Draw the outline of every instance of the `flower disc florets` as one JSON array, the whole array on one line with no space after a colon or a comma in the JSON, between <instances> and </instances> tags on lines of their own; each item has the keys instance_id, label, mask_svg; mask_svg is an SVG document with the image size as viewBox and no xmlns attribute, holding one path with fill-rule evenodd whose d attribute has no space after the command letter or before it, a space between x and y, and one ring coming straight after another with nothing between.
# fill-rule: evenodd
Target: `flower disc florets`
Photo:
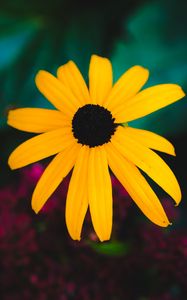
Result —
<instances>
[{"instance_id":1,"label":"flower disc florets","mask_svg":"<svg viewBox=\"0 0 187 300\"><path fill-rule=\"evenodd\" d=\"M99 105L88 104L78 109L73 118L72 123L72 129L74 136L78 141L80 143L84 145L88 145L89 147L93 147L102 145L110 141L111 137L115 131L117 126L114 122L115 120L112 116L111 112L105 108Z\"/></svg>"}]
</instances>

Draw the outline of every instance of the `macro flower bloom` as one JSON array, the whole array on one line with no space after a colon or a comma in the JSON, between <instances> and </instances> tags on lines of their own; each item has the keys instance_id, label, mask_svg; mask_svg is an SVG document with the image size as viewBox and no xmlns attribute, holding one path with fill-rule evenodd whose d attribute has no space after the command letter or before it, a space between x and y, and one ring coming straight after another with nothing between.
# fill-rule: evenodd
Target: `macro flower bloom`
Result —
<instances>
[{"instance_id":1,"label":"macro flower bloom","mask_svg":"<svg viewBox=\"0 0 187 300\"><path fill-rule=\"evenodd\" d=\"M147 80L149 74L148 70L140 66L135 66L126 71L114 85L112 81L112 66L108 59L93 55L90 62L89 73L89 89L76 65L71 61L58 68L56 77L45 71L39 71L35 80L39 91L52 103L56 110L36 108L22 108L9 111L8 124L20 130L40 134L19 145L10 155L8 163L13 170L19 168L56 154L43 173L34 191L32 198L32 207L37 214L66 175L73 169L67 196L65 217L68 230L71 237L76 240L80 240L82 225L89 206L94 229L101 241L108 240L111 234L113 209L112 198L112 188L109 167L141 210L151 221L160 226L167 227L169 221L159 200L139 169L143 171L174 199L177 205L181 199L181 191L174 174L164 161L151 149L175 155L174 149L171 143L164 138L151 132L130 127L126 124L131 121L147 115L180 99L185 95L180 86L173 84L161 84L139 91Z\"/></svg>"}]
</instances>

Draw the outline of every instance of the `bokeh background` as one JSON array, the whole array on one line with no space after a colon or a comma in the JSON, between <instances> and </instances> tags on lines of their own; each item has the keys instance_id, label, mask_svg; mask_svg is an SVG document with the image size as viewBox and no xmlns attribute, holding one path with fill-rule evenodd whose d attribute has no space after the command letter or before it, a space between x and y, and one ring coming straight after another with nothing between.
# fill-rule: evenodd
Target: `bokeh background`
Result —
<instances>
[{"instance_id":1,"label":"bokeh background","mask_svg":"<svg viewBox=\"0 0 187 300\"><path fill-rule=\"evenodd\" d=\"M0 135L1 139L0 180L0 300L28 300L32 299L45 300L66 300L70 299L81 300L160 300L187 299L187 178L186 174L187 104L186 98L158 112L133 122L132 126L150 130L163 135L175 144L177 157L173 158L162 155L174 171L182 187L183 197L180 207L174 207L173 201L157 187L154 186L173 225L166 229L159 228L144 217L134 204L116 179L112 177L114 189L114 222L111 242L99 243L93 231L89 215L86 219L81 242L75 242L70 239L65 226L64 215L65 200L69 177L64 181L45 206L40 215L35 215L30 206L31 193L48 160L11 172L7 165L8 155L18 144L32 136L6 126L7 110L18 107L49 107L48 103L38 92L34 83L34 77L39 69L45 69L55 74L56 68L70 59L74 60L81 70L86 80L90 56L94 53L110 58L113 64L115 81L130 66L137 64L147 67L150 71L150 78L146 86L162 83L179 83L187 92L187 2L183 0L164 0L156 1L134 0L76 0L32 0L28 1L16 0L0 0Z\"/></svg>"}]
</instances>

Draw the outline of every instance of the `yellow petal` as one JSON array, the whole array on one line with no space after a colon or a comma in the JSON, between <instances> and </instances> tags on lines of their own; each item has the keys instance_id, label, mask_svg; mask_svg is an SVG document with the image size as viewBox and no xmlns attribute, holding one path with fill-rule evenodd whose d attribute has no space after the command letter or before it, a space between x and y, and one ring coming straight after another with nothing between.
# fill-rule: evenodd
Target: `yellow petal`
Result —
<instances>
[{"instance_id":1,"label":"yellow petal","mask_svg":"<svg viewBox=\"0 0 187 300\"><path fill-rule=\"evenodd\" d=\"M19 108L21 109L10 110L8 116L8 124L13 127L23 131L31 132L36 133L40 133L51 130L57 129L63 127L68 126L68 121L66 117L59 111L55 110L36 108Z\"/></svg>"},{"instance_id":2,"label":"yellow petal","mask_svg":"<svg viewBox=\"0 0 187 300\"><path fill-rule=\"evenodd\" d=\"M37 184L32 197L32 207L35 212L38 213L44 205L48 199L56 189L72 168L75 162L79 150L81 146L76 143L70 147L68 147L63 151L56 155L55 157L45 170Z\"/></svg>"},{"instance_id":3,"label":"yellow petal","mask_svg":"<svg viewBox=\"0 0 187 300\"><path fill-rule=\"evenodd\" d=\"M86 84L82 76L82 75L76 65L73 61L69 61L69 62L62 66L58 68L57 73L57 75L60 81L69 88L75 97L80 106L82 106L86 104L86 103L90 103L90 97L88 89Z\"/></svg>"},{"instance_id":4,"label":"yellow petal","mask_svg":"<svg viewBox=\"0 0 187 300\"><path fill-rule=\"evenodd\" d=\"M121 123L131 121L147 115L153 112L171 104L184 97L185 95L181 87L175 84L161 84L146 89L137 94L136 96L129 100L128 104L126 103L117 107L112 113L115 118L117 123Z\"/></svg>"},{"instance_id":5,"label":"yellow petal","mask_svg":"<svg viewBox=\"0 0 187 300\"><path fill-rule=\"evenodd\" d=\"M109 164L112 171L141 210L152 222L160 226L165 227L169 225L169 221L159 200L149 185L136 166L122 156L110 142L104 147L106 147Z\"/></svg>"},{"instance_id":6,"label":"yellow petal","mask_svg":"<svg viewBox=\"0 0 187 300\"><path fill-rule=\"evenodd\" d=\"M112 111L117 107L126 103L127 103L127 100L131 98L137 94L140 90L147 80L149 75L149 71L146 69L140 66L133 66L133 67L127 70L119 79L115 84L113 87L109 96L104 103L104 106L108 108Z\"/></svg>"},{"instance_id":7,"label":"yellow petal","mask_svg":"<svg viewBox=\"0 0 187 300\"><path fill-rule=\"evenodd\" d=\"M125 133L125 129L119 126L112 138L112 142L121 154L141 169L148 175L161 187L175 200L176 204L179 204L181 197L181 193L180 188L175 176L171 170L168 166L156 153L132 139Z\"/></svg>"},{"instance_id":8,"label":"yellow petal","mask_svg":"<svg viewBox=\"0 0 187 300\"><path fill-rule=\"evenodd\" d=\"M90 149L89 167L88 180L88 191L90 211L93 224L96 233L101 241L109 240L111 234L112 224L112 189L110 176L108 168L108 164L106 154L104 147L96 147Z\"/></svg>"},{"instance_id":9,"label":"yellow petal","mask_svg":"<svg viewBox=\"0 0 187 300\"><path fill-rule=\"evenodd\" d=\"M92 103L102 105L111 90L112 86L112 66L110 62L107 58L100 57L96 55L92 55L90 63L89 72L89 87Z\"/></svg>"},{"instance_id":10,"label":"yellow petal","mask_svg":"<svg viewBox=\"0 0 187 300\"><path fill-rule=\"evenodd\" d=\"M140 129L129 127L128 126L124 128L125 130L125 135L129 137L147 147L155 150L159 151L175 156L175 150L173 146L168 140L163 137L152 132Z\"/></svg>"},{"instance_id":11,"label":"yellow petal","mask_svg":"<svg viewBox=\"0 0 187 300\"><path fill-rule=\"evenodd\" d=\"M41 93L59 110L71 118L78 108L79 106L74 96L69 88L63 84L54 76L48 72L42 70L41 69L36 76L35 81L38 88Z\"/></svg>"},{"instance_id":12,"label":"yellow petal","mask_svg":"<svg viewBox=\"0 0 187 300\"><path fill-rule=\"evenodd\" d=\"M9 158L8 163L11 169L16 169L27 165L45 158L60 152L70 145L74 143L76 139L74 139L70 128L63 128L41 134L30 139L18 146L11 154Z\"/></svg>"},{"instance_id":13,"label":"yellow petal","mask_svg":"<svg viewBox=\"0 0 187 300\"><path fill-rule=\"evenodd\" d=\"M83 222L87 211L88 205L88 190L87 192L88 186L87 182L88 172L88 162L90 150L87 146L83 146L80 150L73 171L71 179L69 186L66 204L66 222L69 233L73 240L80 240L80 238Z\"/></svg>"}]
</instances>

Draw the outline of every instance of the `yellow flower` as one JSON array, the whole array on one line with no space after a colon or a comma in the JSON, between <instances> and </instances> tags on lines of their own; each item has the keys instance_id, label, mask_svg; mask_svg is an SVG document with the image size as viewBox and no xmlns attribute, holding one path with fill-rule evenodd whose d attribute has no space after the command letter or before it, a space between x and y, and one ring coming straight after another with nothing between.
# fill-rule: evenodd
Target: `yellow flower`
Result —
<instances>
[{"instance_id":1,"label":"yellow flower","mask_svg":"<svg viewBox=\"0 0 187 300\"><path fill-rule=\"evenodd\" d=\"M151 132L121 125L123 123L131 121L147 115L180 99L185 95L180 86L173 84L161 84L139 91L147 80L149 74L148 70L140 66L134 66L124 73L116 83L112 85L112 66L108 59L93 55L90 62L89 73L89 90L77 66L71 61L57 69L57 78L45 71L39 71L36 77L36 84L41 93L53 104L56 110L36 108L22 108L10 111L7 124L21 130L40 134L23 143L11 153L8 163L12 169L16 169L53 155L56 155L43 173L34 191L32 198L32 207L37 214L66 175L73 169L67 196L66 209L66 223L70 236L76 240L80 240L81 231L86 212L89 207L94 228L96 233L101 241L108 240L111 234L112 226L112 188L108 165L132 198L142 211L151 221L160 226L166 227L170 223L158 198L139 170L140 169L148 175L179 204L181 197L181 191L174 174L164 161L151 149L175 155L174 149L171 143L164 138Z\"/></svg>"}]
</instances>

